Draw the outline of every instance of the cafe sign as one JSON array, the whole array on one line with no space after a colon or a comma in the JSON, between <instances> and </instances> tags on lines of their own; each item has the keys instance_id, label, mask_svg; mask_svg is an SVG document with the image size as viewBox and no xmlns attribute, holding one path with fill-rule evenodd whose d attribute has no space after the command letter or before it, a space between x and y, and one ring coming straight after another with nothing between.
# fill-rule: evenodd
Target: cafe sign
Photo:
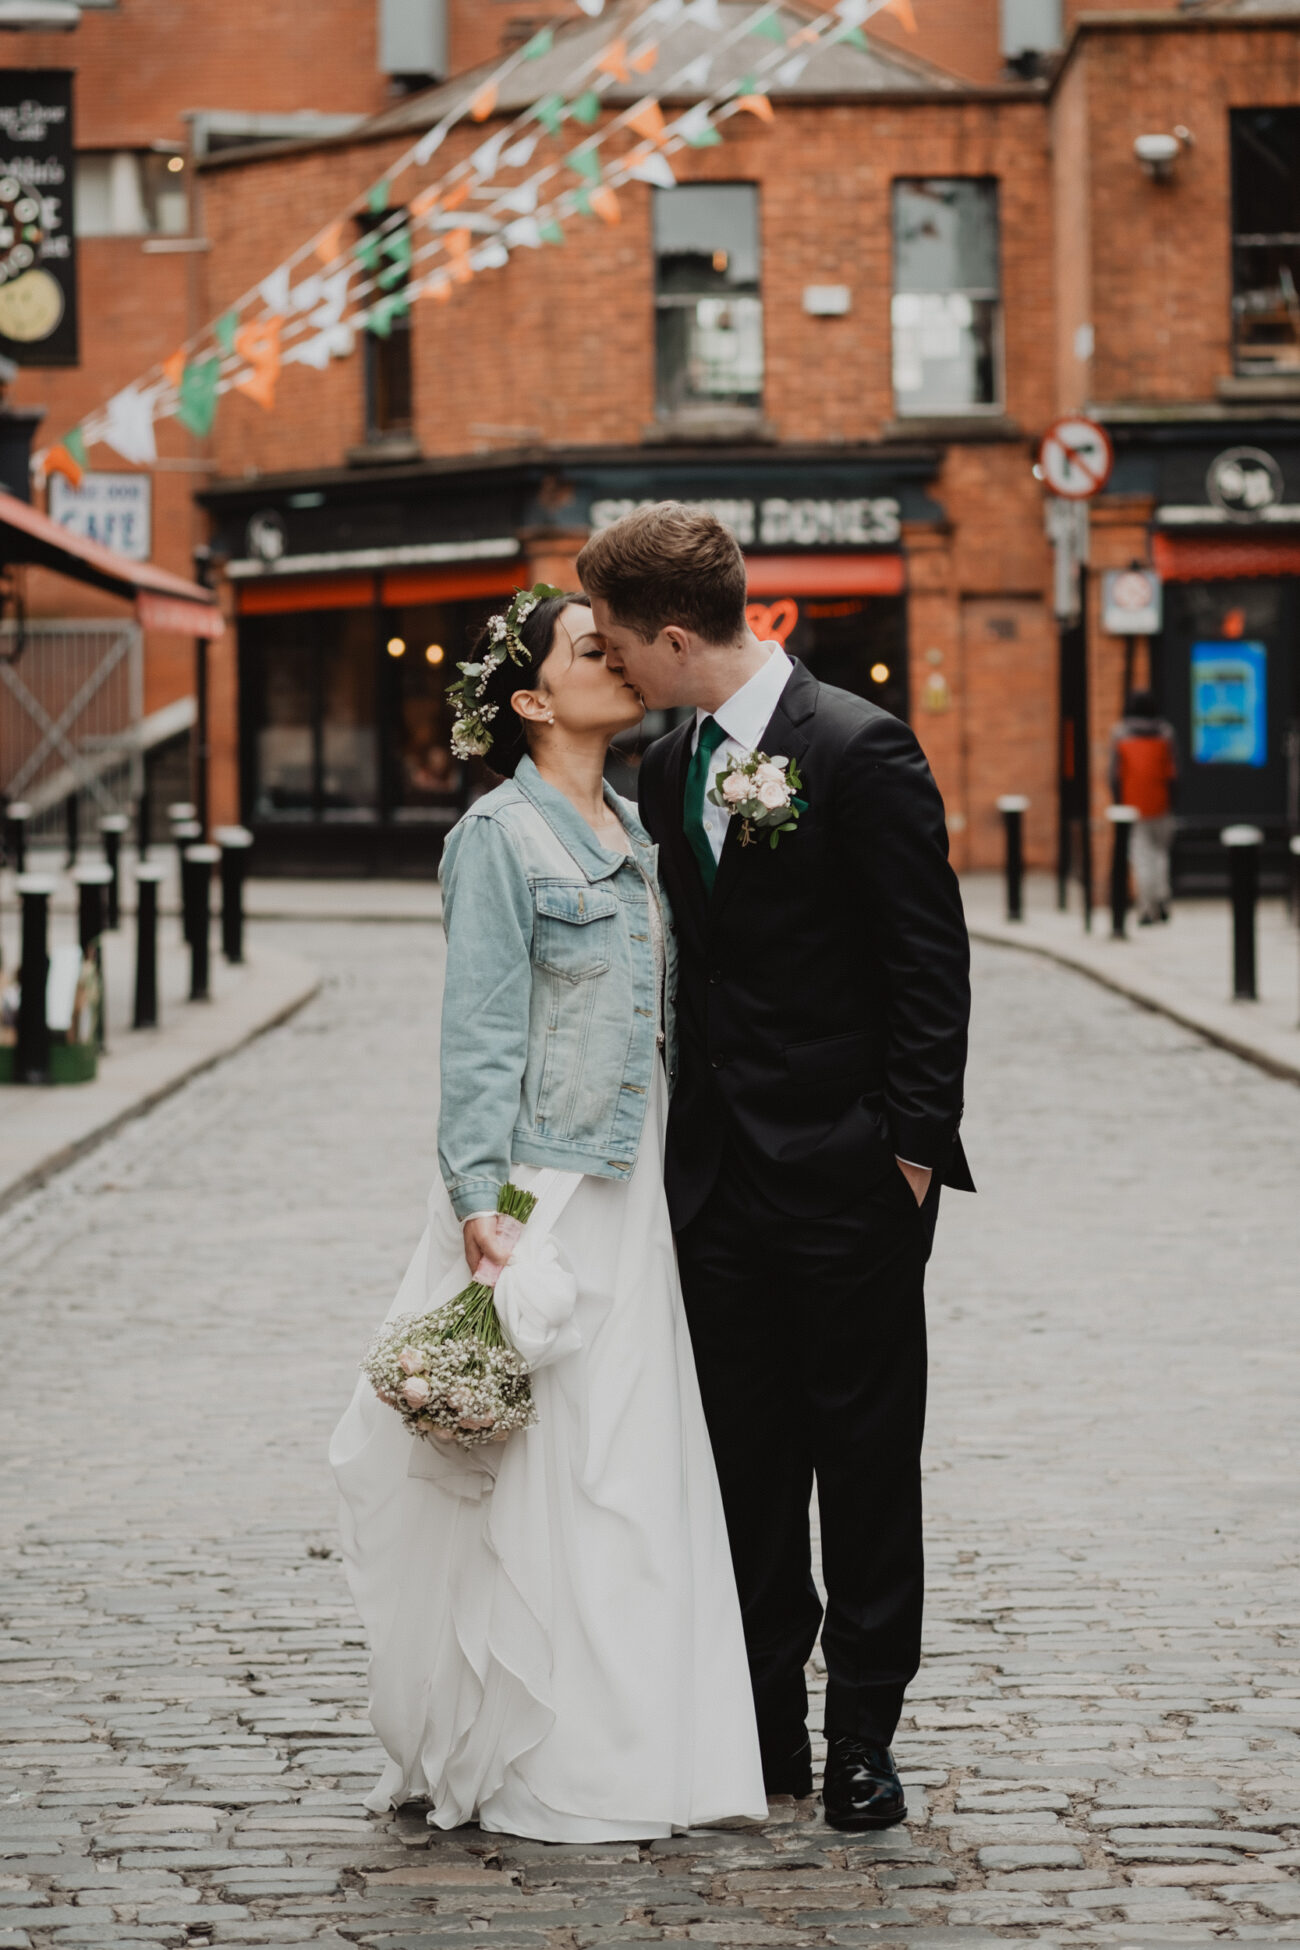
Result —
<instances>
[{"instance_id":1,"label":"cafe sign","mask_svg":"<svg viewBox=\"0 0 1300 1950\"><path fill-rule=\"evenodd\" d=\"M72 366L78 363L76 265L73 197L72 74L70 70L0 69L0 353L21 365Z\"/></svg>"},{"instance_id":2,"label":"cafe sign","mask_svg":"<svg viewBox=\"0 0 1300 1950\"><path fill-rule=\"evenodd\" d=\"M713 515L729 529L742 547L806 548L847 547L883 547L897 544L901 535L900 502L894 497L855 498L773 497L687 500L684 506ZM658 499L605 498L591 503L592 530L602 529L634 511L658 505Z\"/></svg>"}]
</instances>

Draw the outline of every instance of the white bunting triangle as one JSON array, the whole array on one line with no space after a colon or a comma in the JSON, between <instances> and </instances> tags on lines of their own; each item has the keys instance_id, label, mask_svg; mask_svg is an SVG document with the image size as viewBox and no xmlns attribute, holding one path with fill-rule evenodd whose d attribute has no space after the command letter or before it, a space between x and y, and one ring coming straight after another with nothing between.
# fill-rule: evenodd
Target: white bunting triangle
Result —
<instances>
[{"instance_id":1,"label":"white bunting triangle","mask_svg":"<svg viewBox=\"0 0 1300 1950\"><path fill-rule=\"evenodd\" d=\"M283 316L290 311L290 269L288 264L283 264L260 283L259 293L271 315Z\"/></svg>"},{"instance_id":2,"label":"white bunting triangle","mask_svg":"<svg viewBox=\"0 0 1300 1950\"><path fill-rule=\"evenodd\" d=\"M681 83L688 89L695 91L702 91L708 87L714 57L707 53L685 65L680 73Z\"/></svg>"},{"instance_id":3,"label":"white bunting triangle","mask_svg":"<svg viewBox=\"0 0 1300 1950\"><path fill-rule=\"evenodd\" d=\"M503 151L502 160L507 166L517 168L525 167L531 159L542 134L541 128L525 136Z\"/></svg>"},{"instance_id":4,"label":"white bunting triangle","mask_svg":"<svg viewBox=\"0 0 1300 1950\"><path fill-rule=\"evenodd\" d=\"M676 178L666 157L659 153L653 153L630 167L628 173L631 177L658 187L671 188L676 186Z\"/></svg>"},{"instance_id":5,"label":"white bunting triangle","mask_svg":"<svg viewBox=\"0 0 1300 1950\"><path fill-rule=\"evenodd\" d=\"M110 398L105 409L107 425L101 438L125 460L140 465L152 463L157 457L154 423L154 408L160 388L141 393L135 386L129 386Z\"/></svg>"},{"instance_id":6,"label":"white bunting triangle","mask_svg":"<svg viewBox=\"0 0 1300 1950\"><path fill-rule=\"evenodd\" d=\"M448 131L449 121L443 121L431 128L420 141L413 152L413 160L417 166L425 164L441 145Z\"/></svg>"},{"instance_id":7,"label":"white bunting triangle","mask_svg":"<svg viewBox=\"0 0 1300 1950\"><path fill-rule=\"evenodd\" d=\"M539 225L535 217L527 214L518 218L506 227L502 234L502 245L511 247L520 246L535 249L541 247L543 242Z\"/></svg>"}]
</instances>

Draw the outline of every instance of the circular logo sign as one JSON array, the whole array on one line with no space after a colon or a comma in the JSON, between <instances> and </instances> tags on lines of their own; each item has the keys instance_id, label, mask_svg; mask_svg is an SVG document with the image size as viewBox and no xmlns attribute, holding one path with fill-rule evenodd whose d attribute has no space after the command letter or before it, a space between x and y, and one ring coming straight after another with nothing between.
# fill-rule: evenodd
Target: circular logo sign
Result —
<instances>
[{"instance_id":1,"label":"circular logo sign","mask_svg":"<svg viewBox=\"0 0 1300 1950\"><path fill-rule=\"evenodd\" d=\"M249 520L246 531L246 544L250 554L263 562L272 563L281 559L285 552L286 536L283 519L277 510L263 510L253 515Z\"/></svg>"},{"instance_id":2,"label":"circular logo sign","mask_svg":"<svg viewBox=\"0 0 1300 1950\"><path fill-rule=\"evenodd\" d=\"M1219 454L1210 465L1205 479L1208 499L1232 519L1254 520L1265 510L1281 502L1284 490L1282 473L1275 459L1264 450L1245 446L1231 448Z\"/></svg>"}]
</instances>

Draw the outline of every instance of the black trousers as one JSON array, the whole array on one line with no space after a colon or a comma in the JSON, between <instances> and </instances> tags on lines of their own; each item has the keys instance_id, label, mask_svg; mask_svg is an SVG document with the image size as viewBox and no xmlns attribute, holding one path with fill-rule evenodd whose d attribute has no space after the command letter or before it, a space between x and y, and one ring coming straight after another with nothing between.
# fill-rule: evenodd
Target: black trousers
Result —
<instances>
[{"instance_id":1,"label":"black trousers","mask_svg":"<svg viewBox=\"0 0 1300 1950\"><path fill-rule=\"evenodd\" d=\"M919 1664L923 1590L920 1460L926 1393L924 1275L937 1213L937 1183L919 1210L901 1172L830 1219L798 1220L779 1213L735 1156L729 1157L704 1207L678 1237L680 1271L707 1421L716 1458L739 1592L764 1761L779 1767L802 1742L807 1709L804 1669L820 1628L828 1675L826 1733L890 1742L906 1689ZM812 1577L809 1511L815 1481L820 1519L826 1615Z\"/></svg>"}]
</instances>

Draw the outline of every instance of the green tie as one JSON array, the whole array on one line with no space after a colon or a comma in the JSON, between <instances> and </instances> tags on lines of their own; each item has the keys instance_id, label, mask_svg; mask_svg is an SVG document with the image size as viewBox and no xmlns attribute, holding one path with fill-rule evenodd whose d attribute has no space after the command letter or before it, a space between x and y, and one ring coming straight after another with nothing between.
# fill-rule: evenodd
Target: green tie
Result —
<instances>
[{"instance_id":1,"label":"green tie","mask_svg":"<svg viewBox=\"0 0 1300 1950\"><path fill-rule=\"evenodd\" d=\"M703 816L710 761L727 734L714 717L708 716L701 725L696 749L689 766L685 786L683 823L685 836L699 865L706 892L711 893L717 873L717 862L704 827Z\"/></svg>"}]
</instances>

